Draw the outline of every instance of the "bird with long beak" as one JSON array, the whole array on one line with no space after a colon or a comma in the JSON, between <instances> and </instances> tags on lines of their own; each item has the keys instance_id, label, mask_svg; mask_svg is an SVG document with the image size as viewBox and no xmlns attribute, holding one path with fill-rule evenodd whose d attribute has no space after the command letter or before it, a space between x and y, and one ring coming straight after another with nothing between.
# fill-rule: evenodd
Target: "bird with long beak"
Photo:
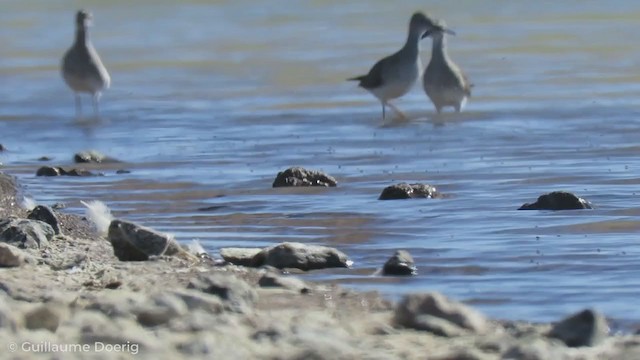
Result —
<instances>
[{"instance_id":1,"label":"bird with long beak","mask_svg":"<svg viewBox=\"0 0 640 360\"><path fill-rule=\"evenodd\" d=\"M403 47L395 53L378 61L370 70L368 74L351 78L347 80L359 81L359 86L373 94L381 102L383 121L386 117L386 106L393 108L401 117L407 118L398 108L388 101L400 97L409 92L419 78L422 70L421 61L419 55L420 48L419 43L426 33L432 33L440 31L451 32L434 23L428 16L420 12L416 12L412 16L409 23L409 29L407 38Z\"/></svg>"},{"instance_id":2,"label":"bird with long beak","mask_svg":"<svg viewBox=\"0 0 640 360\"><path fill-rule=\"evenodd\" d=\"M88 31L92 18L91 14L84 10L79 10L76 14L75 24L76 28L75 40L72 46L65 54L62 61L62 76L68 86L72 89L75 94L76 108L76 116L80 117L82 113L80 93L88 93L92 95L93 103L94 115L98 116L99 112L98 105L99 99L102 91L110 86L111 79L97 52L92 45L90 41Z\"/></svg>"},{"instance_id":3,"label":"bird with long beak","mask_svg":"<svg viewBox=\"0 0 640 360\"><path fill-rule=\"evenodd\" d=\"M472 85L464 73L450 58L447 51L445 34L455 35L455 33L446 30L446 25L444 21L437 21L438 26L433 27L428 31L423 34L423 38L428 36L432 37L432 51L430 61L423 74L423 87L427 95L434 105L437 113L440 113L444 107L450 106L454 107L456 112L460 112L464 107L471 94Z\"/></svg>"}]
</instances>

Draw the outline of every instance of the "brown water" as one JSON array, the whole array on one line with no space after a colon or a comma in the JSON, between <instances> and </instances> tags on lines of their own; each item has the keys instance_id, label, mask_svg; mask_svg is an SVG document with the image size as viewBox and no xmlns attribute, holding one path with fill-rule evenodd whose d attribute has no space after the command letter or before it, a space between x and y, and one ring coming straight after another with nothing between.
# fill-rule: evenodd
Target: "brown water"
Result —
<instances>
[{"instance_id":1,"label":"brown water","mask_svg":"<svg viewBox=\"0 0 640 360\"><path fill-rule=\"evenodd\" d=\"M91 123L75 121L72 96L59 75L59 60L72 41L75 1L2 1L0 15L0 142L10 150L1 154L5 172L17 175L29 194L42 204L67 203L67 211L83 213L80 200L102 199L117 215L176 235L182 242L198 238L213 254L222 246L264 246L285 240L330 245L347 252L355 262L354 269L314 272L310 278L339 282L361 289L377 289L392 297L411 291L437 290L477 305L485 312L502 318L550 320L591 305L631 328L640 320L637 304L640 269L638 185L640 181L638 154L640 74L640 5L632 1L531 2L517 1L398 2L282 1L188 1L84 2L94 14L93 41L112 77L112 88L102 96L102 120ZM365 73L377 59L398 49L404 40L408 18L418 8L443 18L459 35L449 39L451 57L464 68L476 86L465 113L437 119L420 86L395 103L412 117L410 122L382 125L378 101L344 78ZM33 174L43 164L72 166L72 154L94 148L128 163L99 168L106 176L91 178L38 178ZM323 170L339 178L338 189L271 189L275 173L294 165ZM528 212L514 211L522 204L552 190L569 190L594 202L594 211ZM450 196L439 200L383 202L375 200L385 186L402 181L427 182ZM370 276L398 248L408 249L415 257L420 276L404 279ZM425 65L430 52L430 41L422 42ZM43 155L54 157L49 163L36 160ZM120 167L133 171L129 174L115 174Z\"/></svg>"}]
</instances>

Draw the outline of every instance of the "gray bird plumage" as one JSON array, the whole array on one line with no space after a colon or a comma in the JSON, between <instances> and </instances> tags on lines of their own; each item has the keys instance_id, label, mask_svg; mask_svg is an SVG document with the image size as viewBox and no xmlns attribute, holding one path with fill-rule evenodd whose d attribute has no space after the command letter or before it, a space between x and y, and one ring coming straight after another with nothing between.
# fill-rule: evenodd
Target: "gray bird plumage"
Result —
<instances>
[{"instance_id":1,"label":"gray bird plumage","mask_svg":"<svg viewBox=\"0 0 640 360\"><path fill-rule=\"evenodd\" d=\"M404 46L400 50L393 54L378 61L370 70L368 74L354 77L347 80L359 81L359 86L369 91L381 102L383 119L386 117L386 105L391 106L399 115L404 116L389 100L401 97L407 93L414 85L420 76L422 66L419 55L419 43L423 35L435 26L429 17L420 12L417 12L412 15L409 25L409 30L407 39Z\"/></svg>"},{"instance_id":2,"label":"gray bird plumage","mask_svg":"<svg viewBox=\"0 0 640 360\"><path fill-rule=\"evenodd\" d=\"M97 52L92 45L89 38L88 29L92 17L90 13L84 10L79 10L76 14L76 29L75 40L73 44L65 54L62 61L62 76L68 86L74 91L76 103L76 114L79 118L82 112L81 105L80 93L87 93L92 94L94 113L97 117L99 112L98 104L100 95L103 90L109 88L111 79Z\"/></svg>"},{"instance_id":3,"label":"gray bird plumage","mask_svg":"<svg viewBox=\"0 0 640 360\"><path fill-rule=\"evenodd\" d=\"M439 114L444 107L451 106L458 112L462 110L471 94L471 89L473 86L459 66L454 63L449 56L447 51L446 44L445 31L433 30L424 34L424 37L431 36L433 42L430 62L425 70L423 77L423 87L427 95L434 105ZM437 22L442 29L446 29L444 21Z\"/></svg>"}]
</instances>

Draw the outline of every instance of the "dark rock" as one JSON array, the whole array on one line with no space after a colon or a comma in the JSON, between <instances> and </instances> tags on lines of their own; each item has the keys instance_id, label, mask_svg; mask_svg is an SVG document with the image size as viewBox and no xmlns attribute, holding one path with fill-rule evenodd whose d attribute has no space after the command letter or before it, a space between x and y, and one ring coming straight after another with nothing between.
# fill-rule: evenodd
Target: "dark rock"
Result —
<instances>
[{"instance_id":1,"label":"dark rock","mask_svg":"<svg viewBox=\"0 0 640 360\"><path fill-rule=\"evenodd\" d=\"M92 176L102 176L102 173L95 174L87 170L83 169L72 169L68 171L60 167L43 166L36 171L36 176Z\"/></svg>"},{"instance_id":2,"label":"dark rock","mask_svg":"<svg viewBox=\"0 0 640 360\"><path fill-rule=\"evenodd\" d=\"M38 157L38 161L51 161L52 159L52 158L47 156L43 156L39 158Z\"/></svg>"},{"instance_id":3,"label":"dark rock","mask_svg":"<svg viewBox=\"0 0 640 360\"><path fill-rule=\"evenodd\" d=\"M399 184L389 186L384 189L379 197L379 200L392 200L399 199L422 198L435 198L440 196L435 187L427 184L413 184L401 183Z\"/></svg>"},{"instance_id":4,"label":"dark rock","mask_svg":"<svg viewBox=\"0 0 640 360\"><path fill-rule=\"evenodd\" d=\"M2 219L0 222L0 241L6 242L22 248L41 248L47 246L49 242L55 234L53 228L48 224L39 220L21 219Z\"/></svg>"},{"instance_id":5,"label":"dark rock","mask_svg":"<svg viewBox=\"0 0 640 360\"><path fill-rule=\"evenodd\" d=\"M16 247L5 243L0 243L0 267L17 267L25 264L25 256L24 252Z\"/></svg>"},{"instance_id":6,"label":"dark rock","mask_svg":"<svg viewBox=\"0 0 640 360\"><path fill-rule=\"evenodd\" d=\"M7 150L6 149L4 146L5 145L0 144L0 152Z\"/></svg>"},{"instance_id":7,"label":"dark rock","mask_svg":"<svg viewBox=\"0 0 640 360\"><path fill-rule=\"evenodd\" d=\"M87 151L84 151L74 154L74 161L77 163L116 163L121 161L114 158L109 157L95 150L91 150Z\"/></svg>"},{"instance_id":8,"label":"dark rock","mask_svg":"<svg viewBox=\"0 0 640 360\"><path fill-rule=\"evenodd\" d=\"M44 167L39 168L36 173L36 176L57 176L64 175L64 171L65 172L62 168L58 167L42 166Z\"/></svg>"},{"instance_id":9,"label":"dark rock","mask_svg":"<svg viewBox=\"0 0 640 360\"><path fill-rule=\"evenodd\" d=\"M408 251L402 250L397 250L391 258L388 259L384 265L383 270L383 275L401 275L405 276L410 275L417 275L417 269L415 265L412 257Z\"/></svg>"},{"instance_id":10,"label":"dark rock","mask_svg":"<svg viewBox=\"0 0 640 360\"><path fill-rule=\"evenodd\" d=\"M294 291L302 293L308 293L310 289L308 285L303 281L297 278L289 276L284 276L271 272L267 272L258 280L258 285L262 287L270 287L283 288Z\"/></svg>"},{"instance_id":11,"label":"dark rock","mask_svg":"<svg viewBox=\"0 0 640 360\"><path fill-rule=\"evenodd\" d=\"M172 256L177 256L182 255L186 257L192 256L180 246L173 237L146 227L141 226L131 222L115 219L110 224L108 232L108 238L113 247L115 256L122 261L144 261L148 260L150 256L159 256L163 255Z\"/></svg>"},{"instance_id":12,"label":"dark rock","mask_svg":"<svg viewBox=\"0 0 640 360\"><path fill-rule=\"evenodd\" d=\"M397 305L394 316L395 323L403 327L432 332L439 335L446 336L456 336L465 332L484 333L488 328L489 324L487 319L480 313L470 307L463 304L447 298L439 293L426 293L424 294L414 294L408 295ZM437 321L434 317L445 321Z\"/></svg>"},{"instance_id":13,"label":"dark rock","mask_svg":"<svg viewBox=\"0 0 640 360\"><path fill-rule=\"evenodd\" d=\"M257 264L255 259L256 255L260 253L264 249L258 248L221 248L219 251L222 258L226 261L232 264L242 266L253 267L257 267L262 264Z\"/></svg>"},{"instance_id":14,"label":"dark rock","mask_svg":"<svg viewBox=\"0 0 640 360\"><path fill-rule=\"evenodd\" d=\"M589 309L584 310L562 320L553 326L548 335L550 337L559 339L570 347L593 346L598 344L607 336L609 329L607 322L604 316L593 310Z\"/></svg>"},{"instance_id":15,"label":"dark rock","mask_svg":"<svg viewBox=\"0 0 640 360\"><path fill-rule=\"evenodd\" d=\"M290 242L286 242L270 247L264 249L254 257L254 262L255 266L269 265L279 269L286 268L297 268L305 271L319 269L338 267L349 267L352 263L344 253L334 248L329 247Z\"/></svg>"},{"instance_id":16,"label":"dark rock","mask_svg":"<svg viewBox=\"0 0 640 360\"><path fill-rule=\"evenodd\" d=\"M29 213L27 217L29 219L42 221L50 225L56 234L60 234L60 230L59 223L57 218L53 212L48 206L39 205L32 209Z\"/></svg>"},{"instance_id":17,"label":"dark rock","mask_svg":"<svg viewBox=\"0 0 640 360\"><path fill-rule=\"evenodd\" d=\"M335 178L325 173L318 171L308 170L301 167L293 167L281 172L279 172L274 181L272 186L274 187L308 186L314 186L333 187L337 186L337 182Z\"/></svg>"},{"instance_id":18,"label":"dark rock","mask_svg":"<svg viewBox=\"0 0 640 360\"><path fill-rule=\"evenodd\" d=\"M255 290L245 281L231 274L210 273L201 275L197 278L191 279L187 287L189 289L196 289L206 293L215 295L222 299L229 310L242 313L247 312L257 300L258 296Z\"/></svg>"},{"instance_id":19,"label":"dark rock","mask_svg":"<svg viewBox=\"0 0 640 360\"><path fill-rule=\"evenodd\" d=\"M564 210L587 209L592 209L592 205L586 200L568 192L562 191L556 191L539 196L535 203L526 203L517 210Z\"/></svg>"},{"instance_id":20,"label":"dark rock","mask_svg":"<svg viewBox=\"0 0 640 360\"><path fill-rule=\"evenodd\" d=\"M116 171L116 174L128 174L132 172L129 170L124 169L120 169Z\"/></svg>"}]
</instances>

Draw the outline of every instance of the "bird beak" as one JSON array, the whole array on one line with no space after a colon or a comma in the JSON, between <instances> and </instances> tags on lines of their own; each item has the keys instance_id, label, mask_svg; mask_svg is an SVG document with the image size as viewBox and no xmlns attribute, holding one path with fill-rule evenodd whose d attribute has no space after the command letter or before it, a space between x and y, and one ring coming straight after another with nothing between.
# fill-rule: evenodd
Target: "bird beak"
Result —
<instances>
[{"instance_id":1,"label":"bird beak","mask_svg":"<svg viewBox=\"0 0 640 360\"><path fill-rule=\"evenodd\" d=\"M422 36L422 40L423 39L429 36L435 32L442 32L451 35L455 36L456 35L455 31L452 30L438 25L434 25L431 29L427 30Z\"/></svg>"}]
</instances>

